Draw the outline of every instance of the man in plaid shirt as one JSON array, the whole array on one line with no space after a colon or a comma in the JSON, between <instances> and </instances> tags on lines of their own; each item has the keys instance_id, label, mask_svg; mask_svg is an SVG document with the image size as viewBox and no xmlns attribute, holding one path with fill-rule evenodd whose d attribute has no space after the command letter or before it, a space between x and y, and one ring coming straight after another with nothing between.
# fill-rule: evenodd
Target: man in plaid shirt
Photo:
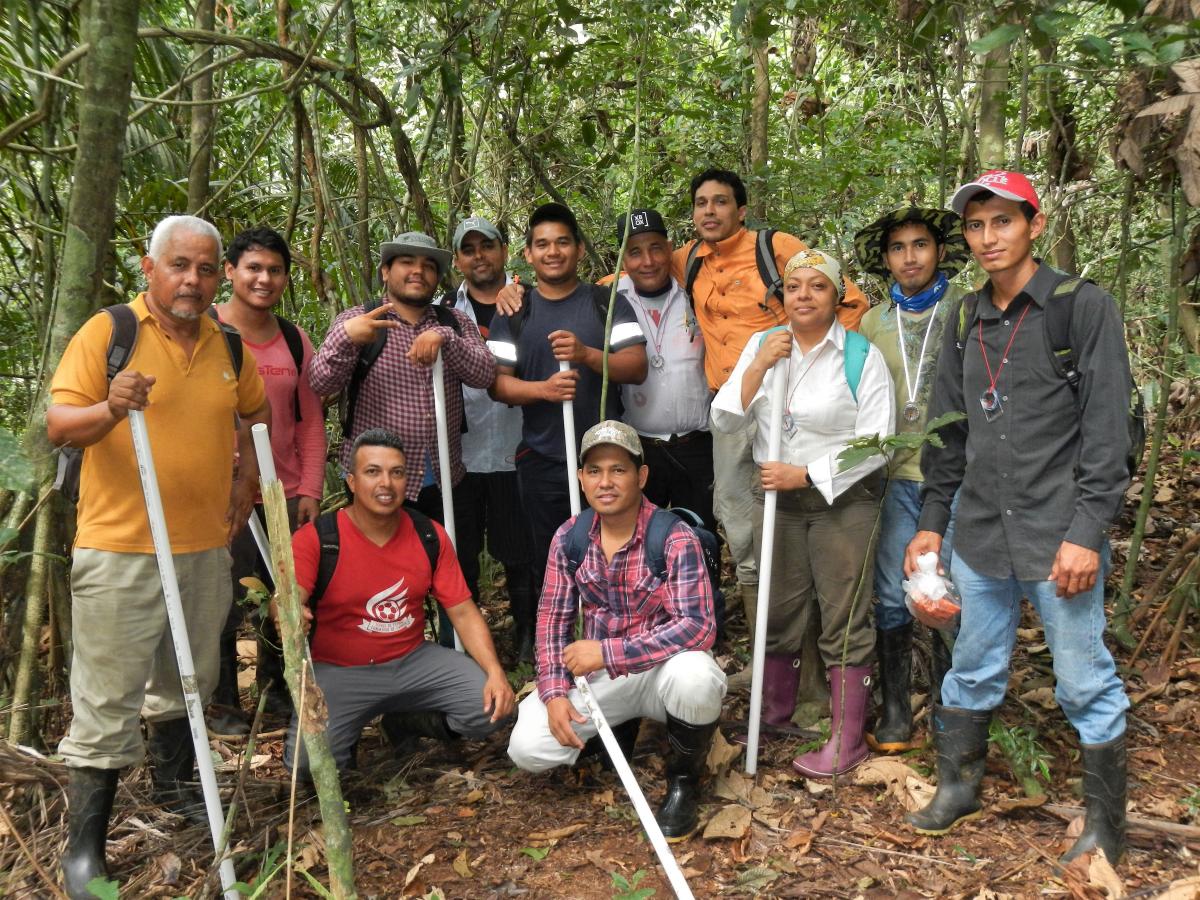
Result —
<instances>
[{"instance_id":1,"label":"man in plaid shirt","mask_svg":"<svg viewBox=\"0 0 1200 900\"><path fill-rule=\"evenodd\" d=\"M666 723L671 750L667 762L668 791L657 818L667 838L685 838L696 827L699 781L726 690L725 676L709 652L716 634L713 596L699 539L683 522L671 526L664 543L665 580L650 568L645 540L649 523L657 508L641 494L648 475L637 431L623 422L604 420L587 431L581 445L579 480L591 509L560 526L552 541L538 616L537 643L538 690L521 702L508 753L518 767L536 773L577 760L586 740L596 735L596 725L578 710L584 705L572 683L573 677L587 677L595 698L613 728L631 719L649 717ZM576 562L569 555L572 530L578 519L587 527L586 549ZM579 605L583 605L583 640L572 640Z\"/></svg>"}]
</instances>

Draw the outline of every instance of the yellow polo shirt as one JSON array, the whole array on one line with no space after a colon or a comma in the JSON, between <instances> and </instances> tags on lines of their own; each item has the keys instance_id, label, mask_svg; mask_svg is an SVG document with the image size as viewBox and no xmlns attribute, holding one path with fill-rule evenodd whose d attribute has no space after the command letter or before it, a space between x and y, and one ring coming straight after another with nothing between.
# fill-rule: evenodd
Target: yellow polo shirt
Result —
<instances>
[{"instance_id":1,"label":"yellow polo shirt","mask_svg":"<svg viewBox=\"0 0 1200 900\"><path fill-rule=\"evenodd\" d=\"M762 309L765 287L758 272L755 249L756 233L742 228L732 236L714 246L702 242L697 255L703 260L693 288L696 316L704 337L706 354L705 365L707 379L712 390L719 389L730 376L750 335L787 322L781 306L774 298L767 304L769 312ZM847 279L843 305L838 307L838 319L845 328L854 331L869 305L861 290ZM776 261L781 276L788 261L797 253L808 248L797 237L778 231L772 240ZM688 242L674 251L671 271L681 285L685 283L685 270L688 253L693 242Z\"/></svg>"},{"instance_id":2,"label":"yellow polo shirt","mask_svg":"<svg viewBox=\"0 0 1200 900\"><path fill-rule=\"evenodd\" d=\"M225 545L228 527L224 521L232 486L235 440L235 412L247 416L265 404L265 389L251 351L246 347L239 379L235 375L227 344L217 324L206 315L200 319L200 335L190 360L161 328L140 293L130 304L139 317L138 339L125 369L156 377L145 416L173 553L197 552ZM128 419L120 421L104 438L84 450L75 546L117 552L150 553L154 551ZM83 325L70 342L52 379L51 397L54 404L87 407L107 399L106 356L112 325L110 316L98 313Z\"/></svg>"}]
</instances>

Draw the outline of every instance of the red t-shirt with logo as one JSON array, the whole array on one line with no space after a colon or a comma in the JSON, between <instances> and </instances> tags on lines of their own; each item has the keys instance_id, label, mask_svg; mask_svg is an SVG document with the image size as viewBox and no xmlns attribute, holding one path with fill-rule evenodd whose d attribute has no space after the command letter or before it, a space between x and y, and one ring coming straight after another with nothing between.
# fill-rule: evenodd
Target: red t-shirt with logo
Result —
<instances>
[{"instance_id":1,"label":"red t-shirt with logo","mask_svg":"<svg viewBox=\"0 0 1200 900\"><path fill-rule=\"evenodd\" d=\"M429 558L410 518L404 514L394 536L381 548L361 533L343 509L336 512L340 546L337 567L323 596L319 599L315 618L318 623L311 646L313 660L343 666L371 665L394 660L414 650L424 639L424 599L432 584L433 597L447 609L472 598L448 536L440 524L432 523L441 543L436 571L431 574ZM292 541L297 584L309 593L315 585L320 553L320 542L313 522L297 530Z\"/></svg>"}]
</instances>

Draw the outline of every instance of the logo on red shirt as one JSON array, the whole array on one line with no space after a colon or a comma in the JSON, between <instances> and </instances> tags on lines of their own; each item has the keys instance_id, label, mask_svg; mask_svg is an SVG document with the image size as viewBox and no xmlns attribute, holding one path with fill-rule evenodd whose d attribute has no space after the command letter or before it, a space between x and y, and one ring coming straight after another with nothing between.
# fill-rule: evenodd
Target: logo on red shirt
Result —
<instances>
[{"instance_id":1,"label":"logo on red shirt","mask_svg":"<svg viewBox=\"0 0 1200 900\"><path fill-rule=\"evenodd\" d=\"M408 592L402 579L391 586L376 594L367 600L365 607L366 616L358 626L360 630L373 633L392 634L403 630L413 625L414 617L406 613L406 601Z\"/></svg>"}]
</instances>

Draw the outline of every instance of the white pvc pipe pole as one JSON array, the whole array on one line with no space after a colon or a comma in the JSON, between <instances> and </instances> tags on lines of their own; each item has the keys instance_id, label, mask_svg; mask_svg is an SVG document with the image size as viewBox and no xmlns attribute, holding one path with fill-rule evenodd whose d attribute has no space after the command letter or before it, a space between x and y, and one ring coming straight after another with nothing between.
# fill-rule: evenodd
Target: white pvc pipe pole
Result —
<instances>
[{"instance_id":1,"label":"white pvc pipe pole","mask_svg":"<svg viewBox=\"0 0 1200 900\"><path fill-rule=\"evenodd\" d=\"M576 676L575 683L591 719L631 801L671 886L678 900L693 900L693 895L624 754L584 676ZM581 511L573 406L571 400L563 402L564 439L567 453L567 473L571 491L571 515L578 515ZM560 361L560 372L568 368L567 361ZM581 599L578 614L581 622L583 615Z\"/></svg>"},{"instance_id":2,"label":"white pvc pipe pole","mask_svg":"<svg viewBox=\"0 0 1200 900\"><path fill-rule=\"evenodd\" d=\"M220 845L225 820L213 765L186 624L152 452L143 412L131 409L128 416L167 612L196 759L214 848ZM233 887L236 879L232 858L226 853L219 866L220 879L226 900L236 900L242 895Z\"/></svg>"},{"instance_id":3,"label":"white pvc pipe pole","mask_svg":"<svg viewBox=\"0 0 1200 900\"><path fill-rule=\"evenodd\" d=\"M248 524L255 543L269 573L273 568L269 539L256 511L252 509L248 520Z\"/></svg>"},{"instance_id":4,"label":"white pvc pipe pole","mask_svg":"<svg viewBox=\"0 0 1200 900\"><path fill-rule=\"evenodd\" d=\"M443 524L452 544L456 547L456 528L453 505L453 491L445 390L443 357L440 348L432 368L432 376L440 474L440 482L443 513ZM458 633L454 631L454 646L460 653L465 651Z\"/></svg>"},{"instance_id":5,"label":"white pvc pipe pole","mask_svg":"<svg viewBox=\"0 0 1200 900\"><path fill-rule=\"evenodd\" d=\"M562 407L568 483L572 514L577 515L581 509L580 489L578 480L577 447L575 439L575 429L572 400L563 402ZM564 372L570 369L569 363L564 360L559 360L559 372Z\"/></svg>"},{"instance_id":6,"label":"white pvc pipe pole","mask_svg":"<svg viewBox=\"0 0 1200 900\"><path fill-rule=\"evenodd\" d=\"M759 742L766 641L778 491L768 489L764 494L764 507L762 527L761 550L758 569L759 579L755 637L752 659L752 679L747 739L745 772L750 775L756 774ZM781 452L783 408L787 390L789 355L773 365L767 461L779 461Z\"/></svg>"}]
</instances>

